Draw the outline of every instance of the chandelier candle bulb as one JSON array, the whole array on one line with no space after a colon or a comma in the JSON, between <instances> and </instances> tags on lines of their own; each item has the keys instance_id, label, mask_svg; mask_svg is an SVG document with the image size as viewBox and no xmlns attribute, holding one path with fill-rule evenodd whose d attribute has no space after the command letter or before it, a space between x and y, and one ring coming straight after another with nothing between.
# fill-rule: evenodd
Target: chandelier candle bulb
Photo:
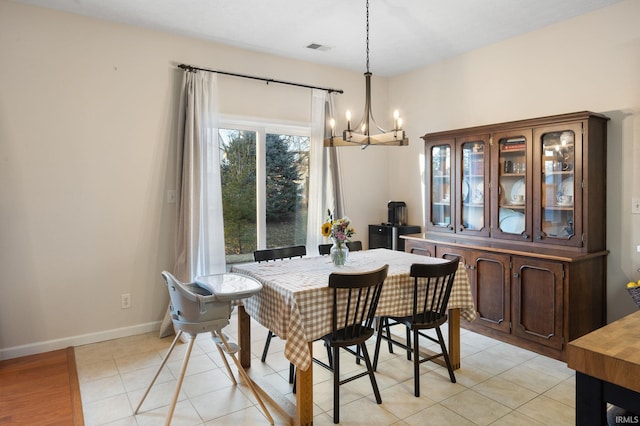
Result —
<instances>
[{"instance_id":1,"label":"chandelier candle bulb","mask_svg":"<svg viewBox=\"0 0 640 426\"><path fill-rule=\"evenodd\" d=\"M347 126L347 130L350 131L351 129L351 114L350 110L347 110L346 113Z\"/></svg>"}]
</instances>

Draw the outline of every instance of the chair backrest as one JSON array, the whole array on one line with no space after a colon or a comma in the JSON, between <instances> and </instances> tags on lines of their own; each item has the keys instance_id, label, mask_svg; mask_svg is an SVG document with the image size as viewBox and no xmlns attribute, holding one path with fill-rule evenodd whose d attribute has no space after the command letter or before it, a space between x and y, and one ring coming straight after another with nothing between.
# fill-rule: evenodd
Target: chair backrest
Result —
<instances>
[{"instance_id":1,"label":"chair backrest","mask_svg":"<svg viewBox=\"0 0 640 426\"><path fill-rule=\"evenodd\" d=\"M346 243L346 244L350 252L359 251L363 250L362 249L362 242L360 241L350 241ZM319 254L322 255L326 255L330 254L330 249L333 245L329 243L330 244L321 244L318 246Z\"/></svg>"},{"instance_id":2,"label":"chair backrest","mask_svg":"<svg viewBox=\"0 0 640 426\"><path fill-rule=\"evenodd\" d=\"M388 265L384 265L380 268L372 271L361 273L332 273L329 277L329 288L333 290L332 319L332 340L356 340L372 329L372 325L384 281L387 277Z\"/></svg>"},{"instance_id":3,"label":"chair backrest","mask_svg":"<svg viewBox=\"0 0 640 426\"><path fill-rule=\"evenodd\" d=\"M444 320L446 319L446 310L453 283L459 264L459 259L457 257L445 263L433 264L412 264L410 270L410 276L414 277L413 312L413 323L420 324L426 324Z\"/></svg>"},{"instance_id":4,"label":"chair backrest","mask_svg":"<svg viewBox=\"0 0 640 426\"><path fill-rule=\"evenodd\" d=\"M362 242L360 241L349 241L348 243L347 241L347 246L350 252L361 251L362 249Z\"/></svg>"},{"instance_id":5,"label":"chair backrest","mask_svg":"<svg viewBox=\"0 0 640 426\"><path fill-rule=\"evenodd\" d=\"M171 302L170 308L172 321L176 324L188 323L189 324L202 323L219 320L228 320L232 311L232 305L230 301L220 301L208 290L194 283L183 283L176 279L171 273L164 271L162 274L168 289ZM188 329L183 331L191 332Z\"/></svg>"},{"instance_id":6,"label":"chair backrest","mask_svg":"<svg viewBox=\"0 0 640 426\"><path fill-rule=\"evenodd\" d=\"M281 259L297 257L302 257L306 255L306 247L303 245L298 245L296 246L292 246L259 250L254 251L254 260L257 262L267 261Z\"/></svg>"},{"instance_id":7,"label":"chair backrest","mask_svg":"<svg viewBox=\"0 0 640 426\"><path fill-rule=\"evenodd\" d=\"M332 246L332 244L330 243L328 244L321 244L318 246L318 250L320 255L326 255L330 254L330 249Z\"/></svg>"}]
</instances>

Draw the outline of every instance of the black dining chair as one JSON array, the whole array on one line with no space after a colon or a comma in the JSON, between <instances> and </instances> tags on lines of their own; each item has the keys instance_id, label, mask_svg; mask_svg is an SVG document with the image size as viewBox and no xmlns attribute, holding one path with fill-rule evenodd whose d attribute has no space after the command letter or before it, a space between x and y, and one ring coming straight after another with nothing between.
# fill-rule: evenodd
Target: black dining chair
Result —
<instances>
[{"instance_id":1,"label":"black dining chair","mask_svg":"<svg viewBox=\"0 0 640 426\"><path fill-rule=\"evenodd\" d=\"M350 252L361 251L362 249L362 242L360 241L350 241L346 243L348 248ZM321 244L318 246L319 254L322 255L326 255L330 254L330 248L331 248L333 244L328 243L330 244Z\"/></svg>"},{"instance_id":2,"label":"black dining chair","mask_svg":"<svg viewBox=\"0 0 640 426\"><path fill-rule=\"evenodd\" d=\"M315 361L320 365L333 372L334 395L333 399L334 423L339 423L339 386L365 376L369 376L377 403L381 405L382 401L375 377L373 367L366 346L366 342L374 333L373 323L383 284L388 272L388 264L375 270L362 273L332 273L329 277L329 288L332 294L332 331L321 338L332 351L332 365L328 365L319 361ZM340 374L340 348L365 361L366 370L347 378L341 379ZM358 352L354 351L350 346L357 346Z\"/></svg>"},{"instance_id":3,"label":"black dining chair","mask_svg":"<svg viewBox=\"0 0 640 426\"><path fill-rule=\"evenodd\" d=\"M445 263L433 264L413 264L410 269L410 276L414 278L412 309L412 314L402 317L383 316L379 318L379 326L377 334L373 365L376 371L381 341L385 340L389 343L390 353L392 344L407 350L407 357L410 361L413 354L414 374L414 393L416 397L420 397L419 367L421 363L440 357L444 358L447 367L451 382L455 384L456 380L450 359L440 327L447 321L447 306L459 262L457 257ZM421 336L440 345L441 352L428 356L422 356L420 352L419 337ZM404 325L406 329L406 344L392 338L390 328L396 325ZM435 328L437 339L421 331Z\"/></svg>"},{"instance_id":4,"label":"black dining chair","mask_svg":"<svg viewBox=\"0 0 640 426\"><path fill-rule=\"evenodd\" d=\"M306 247L303 245L298 245L292 246L258 250L254 251L254 260L257 262L264 262L285 259L289 259L297 257L304 257L306 254ZM265 362L270 344L272 338L276 335L269 329L261 358L261 362ZM290 366L289 383L293 383L295 371L292 363Z\"/></svg>"}]
</instances>

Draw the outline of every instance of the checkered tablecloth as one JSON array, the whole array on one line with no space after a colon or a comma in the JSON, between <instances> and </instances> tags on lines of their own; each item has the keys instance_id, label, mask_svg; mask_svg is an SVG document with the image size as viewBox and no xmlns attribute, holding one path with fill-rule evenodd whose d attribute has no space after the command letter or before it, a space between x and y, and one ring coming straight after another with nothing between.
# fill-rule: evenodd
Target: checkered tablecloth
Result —
<instances>
[{"instance_id":1,"label":"checkered tablecloth","mask_svg":"<svg viewBox=\"0 0 640 426\"><path fill-rule=\"evenodd\" d=\"M341 267L334 266L329 256L314 256L270 262L254 263L233 266L230 271L253 277L263 284L262 292L244 300L244 307L251 317L285 340L285 357L301 369L306 370L311 365L312 356L307 344L331 332L331 301L332 295L328 287L328 276L334 272L354 273L374 270L385 264L389 264L388 275L384 283L376 315L387 315L402 316L411 314L411 307L413 280L409 274L411 263L440 263L446 260L384 249L374 249L349 253L347 264ZM462 317L469 321L474 321L476 313L466 271L462 265L456 275L449 301L448 308L460 308Z\"/></svg>"}]
</instances>

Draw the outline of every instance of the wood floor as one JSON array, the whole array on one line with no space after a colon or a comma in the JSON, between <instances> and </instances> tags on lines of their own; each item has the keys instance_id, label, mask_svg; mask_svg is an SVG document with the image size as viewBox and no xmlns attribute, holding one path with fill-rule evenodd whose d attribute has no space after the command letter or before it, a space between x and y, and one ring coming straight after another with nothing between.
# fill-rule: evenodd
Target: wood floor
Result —
<instances>
[{"instance_id":1,"label":"wood floor","mask_svg":"<svg viewBox=\"0 0 640 426\"><path fill-rule=\"evenodd\" d=\"M59 350L15 359L0 361L0 425L8 424L17 425L56 425L67 426L72 425L83 426L84 422L74 352L73 348Z\"/></svg>"}]
</instances>

